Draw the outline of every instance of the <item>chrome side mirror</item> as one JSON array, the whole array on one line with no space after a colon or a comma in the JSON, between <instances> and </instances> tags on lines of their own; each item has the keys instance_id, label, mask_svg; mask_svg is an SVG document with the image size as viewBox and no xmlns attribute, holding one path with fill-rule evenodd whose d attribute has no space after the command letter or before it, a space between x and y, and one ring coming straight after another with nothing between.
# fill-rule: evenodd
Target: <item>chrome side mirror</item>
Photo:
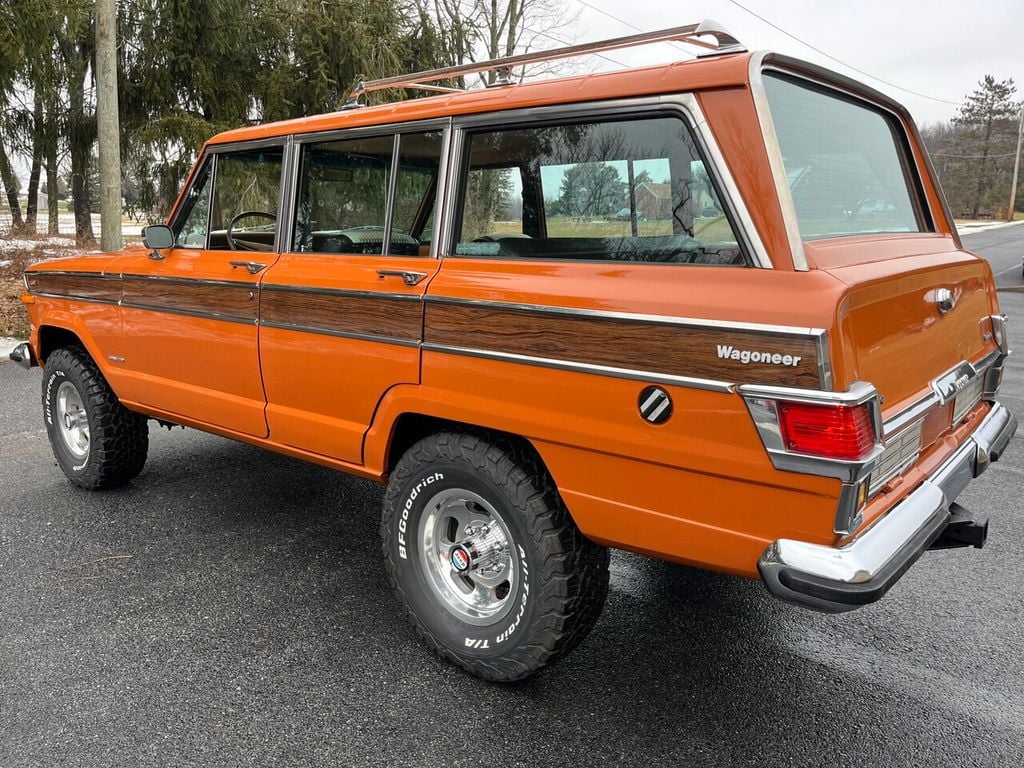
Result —
<instances>
[{"instance_id":1,"label":"chrome side mirror","mask_svg":"<svg viewBox=\"0 0 1024 768\"><path fill-rule=\"evenodd\" d=\"M142 232L144 245L152 250L149 259L156 260L163 260L165 257L160 251L168 249L173 247L175 240L174 234L170 228L164 225L152 225L144 228Z\"/></svg>"}]
</instances>

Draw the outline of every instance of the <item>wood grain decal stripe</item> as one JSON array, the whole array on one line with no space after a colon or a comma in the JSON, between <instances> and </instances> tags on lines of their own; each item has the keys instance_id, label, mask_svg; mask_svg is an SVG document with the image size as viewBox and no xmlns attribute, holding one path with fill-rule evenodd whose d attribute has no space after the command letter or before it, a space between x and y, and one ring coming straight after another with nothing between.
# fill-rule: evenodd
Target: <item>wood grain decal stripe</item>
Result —
<instances>
[{"instance_id":1,"label":"wood grain decal stripe","mask_svg":"<svg viewBox=\"0 0 1024 768\"><path fill-rule=\"evenodd\" d=\"M420 342L422 329L423 308L420 300L411 301L401 297L344 294L339 292L315 293L311 289L289 290L275 286L274 290L264 290L261 300L261 323L269 327L290 328L304 331L398 343L413 344Z\"/></svg>"},{"instance_id":2,"label":"wood grain decal stripe","mask_svg":"<svg viewBox=\"0 0 1024 768\"><path fill-rule=\"evenodd\" d=\"M84 273L27 272L26 276L29 292L36 294L95 302L116 304L121 298L121 286L117 276L108 277L98 273L94 274Z\"/></svg>"},{"instance_id":3,"label":"wood grain decal stripe","mask_svg":"<svg viewBox=\"0 0 1024 768\"><path fill-rule=\"evenodd\" d=\"M126 275L123 280L123 305L129 307L197 316L206 316L216 319L255 324L258 316L258 302L255 297L259 286L255 284L218 282L197 280L170 280L131 276Z\"/></svg>"},{"instance_id":4,"label":"wood grain decal stripe","mask_svg":"<svg viewBox=\"0 0 1024 768\"><path fill-rule=\"evenodd\" d=\"M459 304L427 303L424 342L429 347L450 347L595 366L706 380L813 388L820 387L816 338L810 335L727 328L684 326L600 317L546 314L541 312Z\"/></svg>"}]
</instances>

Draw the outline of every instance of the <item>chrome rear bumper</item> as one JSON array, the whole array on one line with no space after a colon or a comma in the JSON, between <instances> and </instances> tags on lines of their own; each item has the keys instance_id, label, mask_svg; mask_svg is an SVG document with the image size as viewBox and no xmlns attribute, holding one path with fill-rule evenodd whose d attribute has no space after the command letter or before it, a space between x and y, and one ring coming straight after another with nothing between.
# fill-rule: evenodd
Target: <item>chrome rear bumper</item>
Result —
<instances>
[{"instance_id":1,"label":"chrome rear bumper","mask_svg":"<svg viewBox=\"0 0 1024 768\"><path fill-rule=\"evenodd\" d=\"M765 551L758 564L762 578L771 594L783 600L824 612L845 612L878 600L943 532L950 519L950 505L970 482L1001 456L1017 428L1017 419L1002 404L996 403L981 424L949 458L919 487L852 542L838 548L785 539L776 540Z\"/></svg>"}]
</instances>

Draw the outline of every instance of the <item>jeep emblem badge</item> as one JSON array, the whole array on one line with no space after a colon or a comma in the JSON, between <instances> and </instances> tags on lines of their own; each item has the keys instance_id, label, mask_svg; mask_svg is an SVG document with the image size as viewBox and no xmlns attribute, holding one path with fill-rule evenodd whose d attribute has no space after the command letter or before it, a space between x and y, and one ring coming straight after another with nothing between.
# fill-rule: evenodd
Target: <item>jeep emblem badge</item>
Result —
<instances>
[{"instance_id":1,"label":"jeep emblem badge","mask_svg":"<svg viewBox=\"0 0 1024 768\"><path fill-rule=\"evenodd\" d=\"M463 545L457 545L451 550L450 557L450 561L453 569L458 572L462 573L468 570L471 562L471 558L469 553Z\"/></svg>"},{"instance_id":2,"label":"jeep emblem badge","mask_svg":"<svg viewBox=\"0 0 1024 768\"><path fill-rule=\"evenodd\" d=\"M645 421L656 425L665 423L671 416L673 412L673 406L671 398L664 389L654 386L648 386L641 392L638 401L640 415Z\"/></svg>"}]
</instances>

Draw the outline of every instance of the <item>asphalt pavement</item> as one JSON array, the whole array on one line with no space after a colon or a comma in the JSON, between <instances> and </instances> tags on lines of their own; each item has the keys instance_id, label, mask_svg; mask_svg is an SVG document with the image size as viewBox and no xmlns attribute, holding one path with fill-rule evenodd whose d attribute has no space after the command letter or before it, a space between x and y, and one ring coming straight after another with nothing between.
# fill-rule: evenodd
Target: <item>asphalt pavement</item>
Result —
<instances>
[{"instance_id":1,"label":"asphalt pavement","mask_svg":"<svg viewBox=\"0 0 1024 768\"><path fill-rule=\"evenodd\" d=\"M1019 436L1003 458L969 488L960 501L993 517L988 547L926 554L881 602L851 614L829 617L778 603L757 583L623 554L613 555L610 601L593 634L574 654L519 685L491 685L472 678L438 660L416 639L394 604L381 561L377 531L382 489L370 483L198 432L152 428L150 459L141 477L123 490L93 494L71 488L55 465L40 421L40 373L0 363L0 768L28 766L633 766L1019 766L1024 764L1024 454ZM1022 251L1024 226L969 235L968 246L1002 260ZM1024 354L1009 359L1002 400L1024 415ZM1024 348L1024 294L1001 293L1013 336Z\"/></svg>"}]
</instances>

